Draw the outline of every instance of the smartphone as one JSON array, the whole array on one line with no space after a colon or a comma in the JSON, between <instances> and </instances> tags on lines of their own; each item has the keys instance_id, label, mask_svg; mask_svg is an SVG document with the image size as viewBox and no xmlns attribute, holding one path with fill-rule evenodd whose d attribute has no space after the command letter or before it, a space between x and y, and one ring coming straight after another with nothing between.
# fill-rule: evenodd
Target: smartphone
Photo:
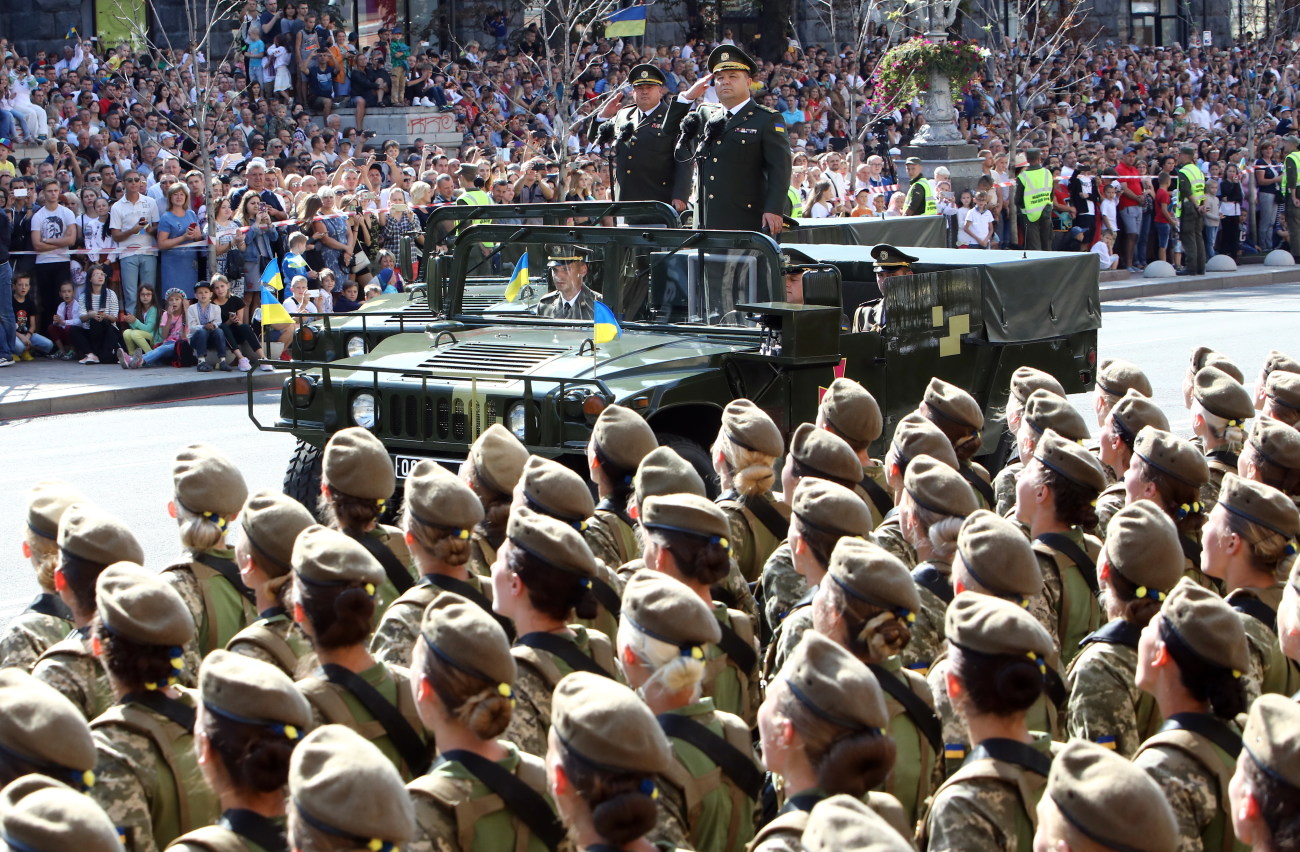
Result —
<instances>
[{"instance_id":1,"label":"smartphone","mask_svg":"<svg viewBox=\"0 0 1300 852\"><path fill-rule=\"evenodd\" d=\"M15 189L13 192L14 197L24 198L28 196L28 191L25 189Z\"/></svg>"}]
</instances>

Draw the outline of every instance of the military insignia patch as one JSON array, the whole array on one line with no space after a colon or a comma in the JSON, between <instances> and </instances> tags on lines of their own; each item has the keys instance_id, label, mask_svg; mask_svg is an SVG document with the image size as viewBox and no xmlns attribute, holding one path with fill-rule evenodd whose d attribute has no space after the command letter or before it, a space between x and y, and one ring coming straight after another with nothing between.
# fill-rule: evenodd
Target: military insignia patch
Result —
<instances>
[{"instance_id":1,"label":"military insignia patch","mask_svg":"<svg viewBox=\"0 0 1300 852\"><path fill-rule=\"evenodd\" d=\"M785 129L783 125L778 124L773 126L776 132L784 133Z\"/></svg>"},{"instance_id":2,"label":"military insignia patch","mask_svg":"<svg viewBox=\"0 0 1300 852\"><path fill-rule=\"evenodd\" d=\"M875 255L875 259L882 261L886 260L888 255L886 250L882 248L876 250Z\"/></svg>"}]
</instances>

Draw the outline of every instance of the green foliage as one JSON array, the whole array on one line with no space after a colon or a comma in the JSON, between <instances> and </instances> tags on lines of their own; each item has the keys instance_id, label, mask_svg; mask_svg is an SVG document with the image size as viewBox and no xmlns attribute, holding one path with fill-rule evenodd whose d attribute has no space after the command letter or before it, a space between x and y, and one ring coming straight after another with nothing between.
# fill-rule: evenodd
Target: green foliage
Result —
<instances>
[{"instance_id":1,"label":"green foliage","mask_svg":"<svg viewBox=\"0 0 1300 852\"><path fill-rule=\"evenodd\" d=\"M967 86L989 54L988 50L970 42L950 41L936 42L919 35L890 48L882 57L873 75L873 87L872 104L881 109L895 109L911 101L928 85L929 74L932 70L947 75L955 98Z\"/></svg>"}]
</instances>

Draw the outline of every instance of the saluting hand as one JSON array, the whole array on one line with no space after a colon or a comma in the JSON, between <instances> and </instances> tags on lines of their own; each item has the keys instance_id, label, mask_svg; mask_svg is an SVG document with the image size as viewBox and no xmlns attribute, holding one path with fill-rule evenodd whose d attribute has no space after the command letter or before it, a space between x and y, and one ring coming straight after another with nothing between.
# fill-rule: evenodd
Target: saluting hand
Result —
<instances>
[{"instance_id":1,"label":"saluting hand","mask_svg":"<svg viewBox=\"0 0 1300 852\"><path fill-rule=\"evenodd\" d=\"M621 107L626 93L622 93L624 95L609 97L599 115L600 118L606 120L613 118Z\"/></svg>"},{"instance_id":2,"label":"saluting hand","mask_svg":"<svg viewBox=\"0 0 1300 852\"><path fill-rule=\"evenodd\" d=\"M699 99L707 90L713 79L713 74L710 73L696 81L692 86L680 95L686 100L693 101Z\"/></svg>"}]
</instances>

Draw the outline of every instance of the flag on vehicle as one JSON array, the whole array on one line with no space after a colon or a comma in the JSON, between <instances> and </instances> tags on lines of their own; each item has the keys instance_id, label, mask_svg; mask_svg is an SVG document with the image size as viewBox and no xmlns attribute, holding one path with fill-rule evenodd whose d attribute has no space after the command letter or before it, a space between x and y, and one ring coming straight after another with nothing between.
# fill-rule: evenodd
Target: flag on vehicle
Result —
<instances>
[{"instance_id":1,"label":"flag on vehicle","mask_svg":"<svg viewBox=\"0 0 1300 852\"><path fill-rule=\"evenodd\" d=\"M518 297L523 288L529 285L529 253L525 250L514 268L504 294L505 302L513 302Z\"/></svg>"},{"instance_id":2,"label":"flag on vehicle","mask_svg":"<svg viewBox=\"0 0 1300 852\"><path fill-rule=\"evenodd\" d=\"M605 32L605 38L618 38L632 36L645 36L647 11L646 5L635 5L610 14L606 21Z\"/></svg>"},{"instance_id":3,"label":"flag on vehicle","mask_svg":"<svg viewBox=\"0 0 1300 852\"><path fill-rule=\"evenodd\" d=\"M621 336L621 327L611 309L604 302L597 300L594 305L593 317L594 327L594 340L596 344L606 343Z\"/></svg>"}]
</instances>

